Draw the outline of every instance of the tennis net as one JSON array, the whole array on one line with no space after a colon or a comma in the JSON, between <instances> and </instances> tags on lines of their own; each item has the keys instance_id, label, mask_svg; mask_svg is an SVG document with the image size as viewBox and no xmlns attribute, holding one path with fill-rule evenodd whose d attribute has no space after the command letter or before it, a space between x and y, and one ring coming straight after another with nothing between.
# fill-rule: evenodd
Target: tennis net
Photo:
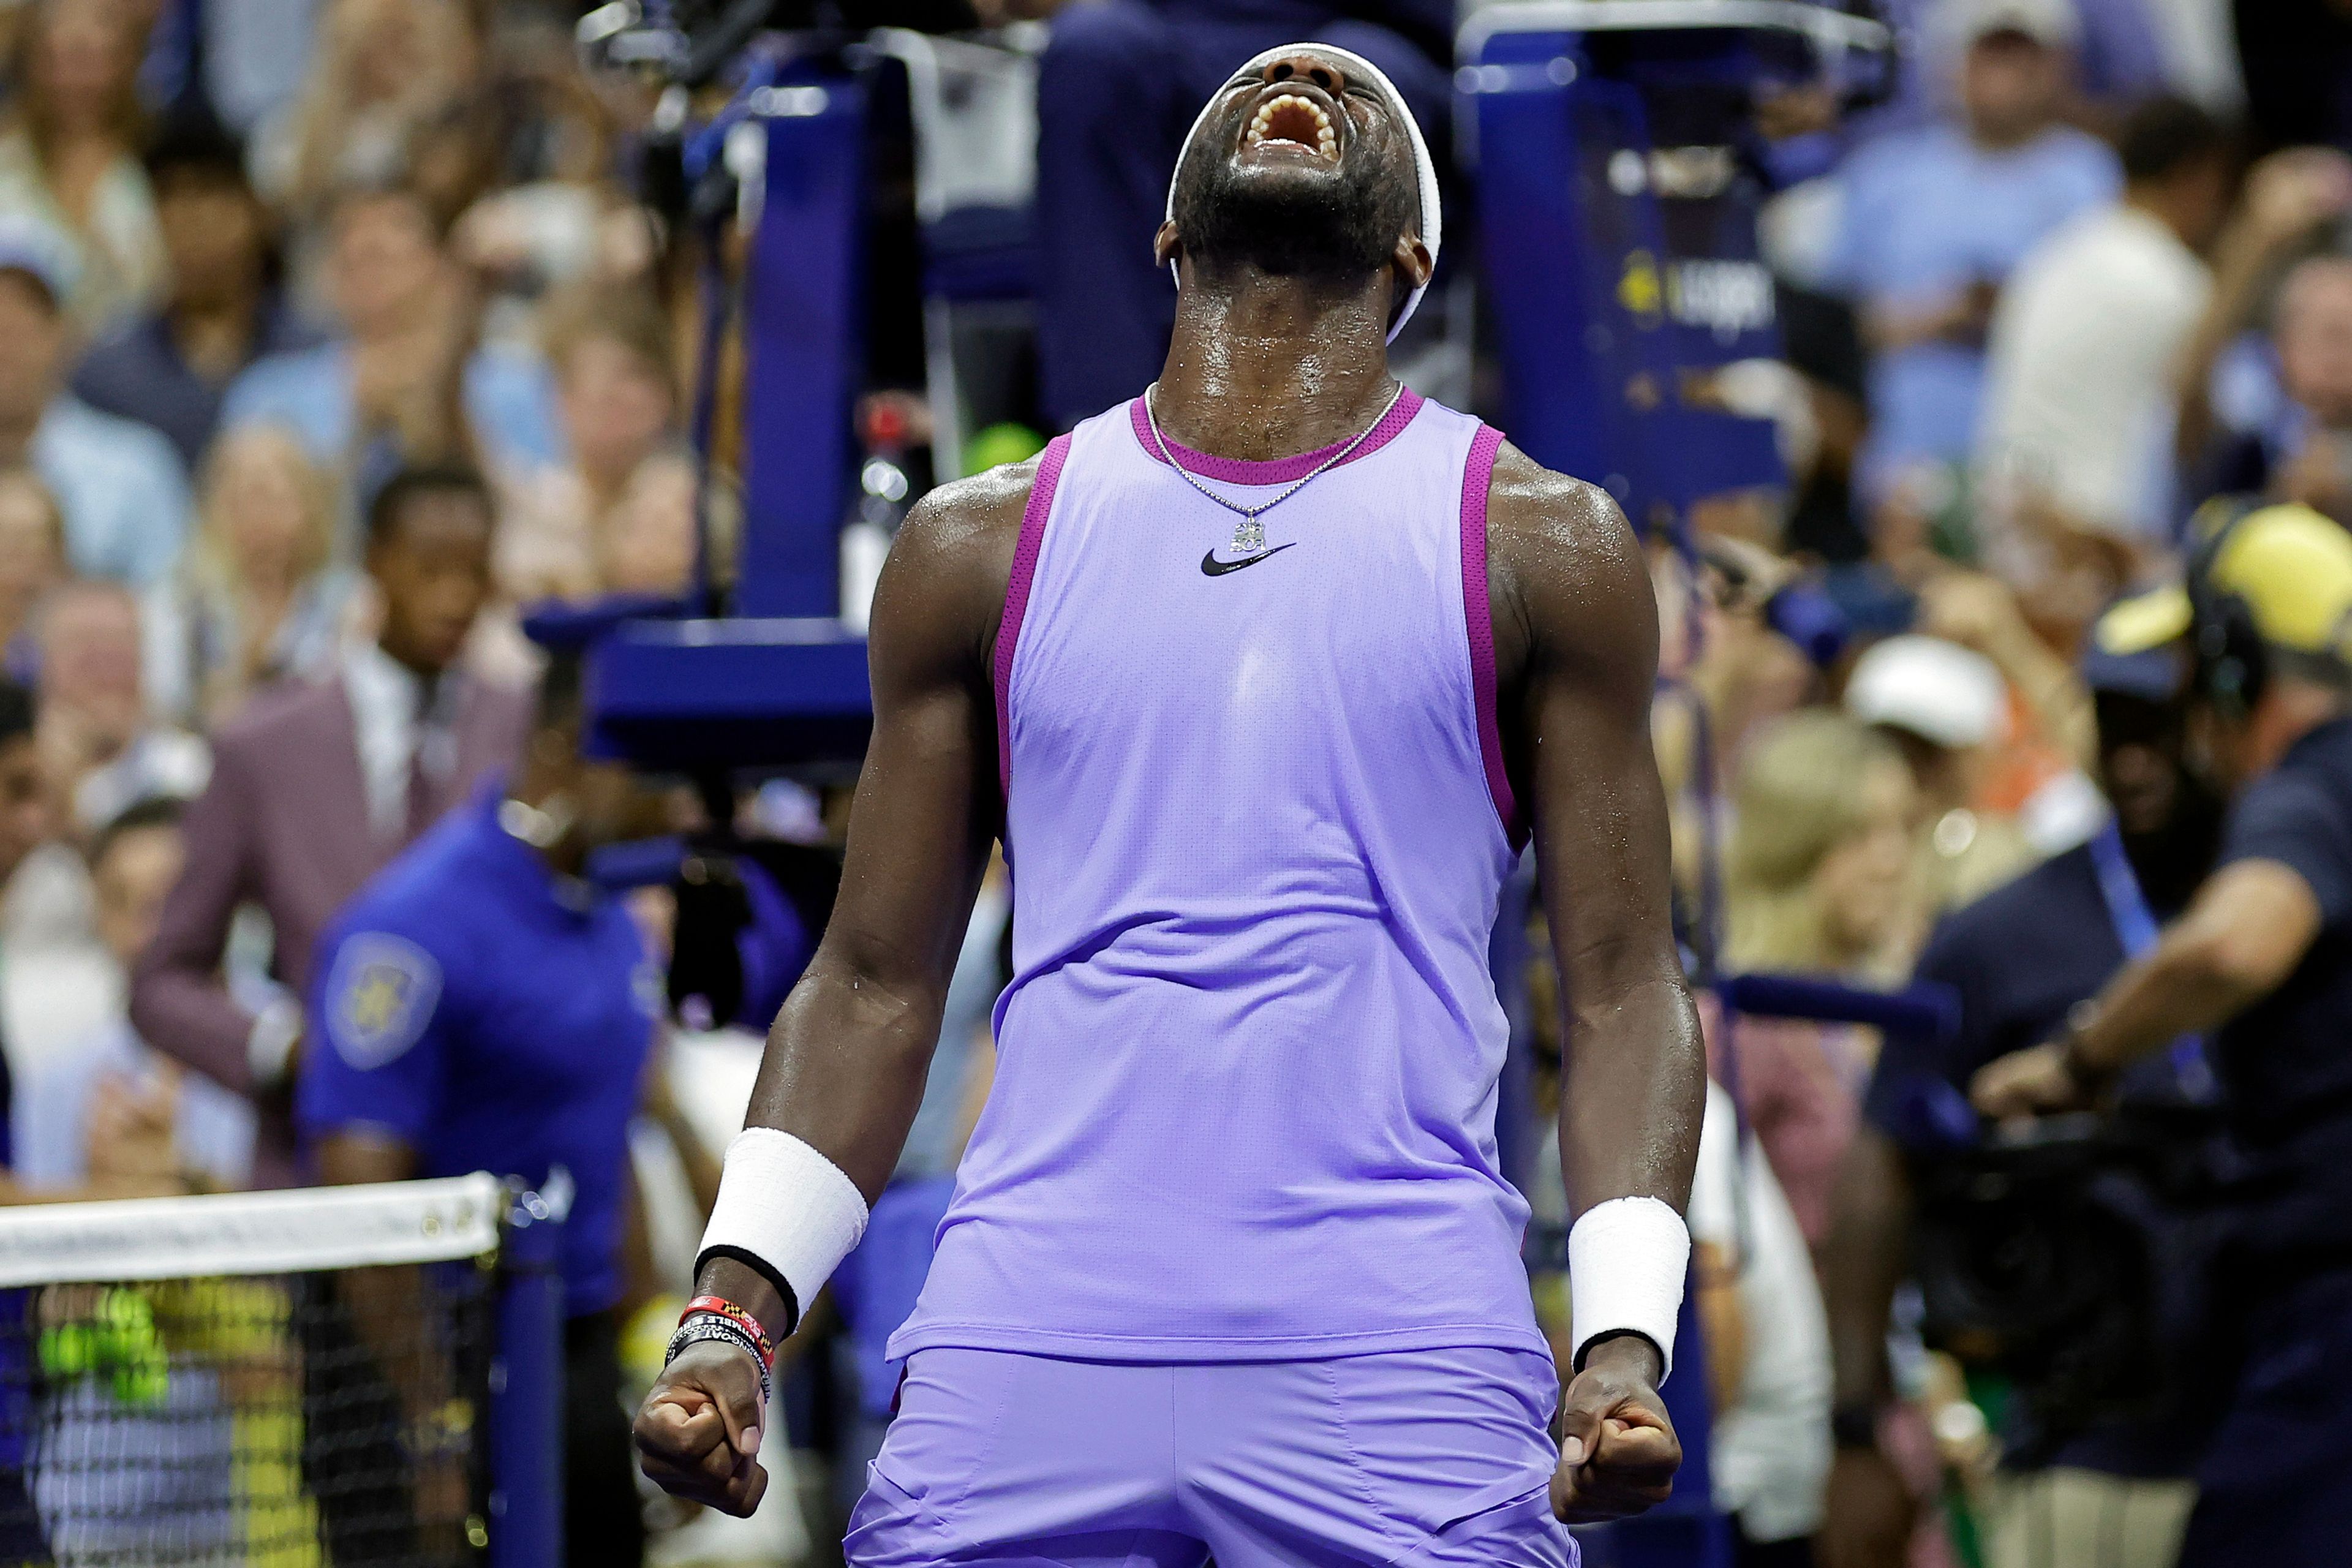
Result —
<instances>
[{"instance_id":1,"label":"tennis net","mask_svg":"<svg viewBox=\"0 0 2352 1568\"><path fill-rule=\"evenodd\" d=\"M512 1200L494 1177L479 1175L375 1186L58 1205L0 1211L0 1564L259 1564L268 1568L378 1568L472 1563L484 1559L495 1519L491 1389L507 1382L498 1352L504 1285L499 1258Z\"/></svg>"}]
</instances>

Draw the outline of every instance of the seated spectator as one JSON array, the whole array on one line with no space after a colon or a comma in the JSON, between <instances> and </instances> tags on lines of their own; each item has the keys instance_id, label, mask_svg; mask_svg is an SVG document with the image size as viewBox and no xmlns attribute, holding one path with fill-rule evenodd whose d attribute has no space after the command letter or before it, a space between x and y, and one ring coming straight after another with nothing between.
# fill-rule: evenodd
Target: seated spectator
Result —
<instances>
[{"instance_id":1,"label":"seated spectator","mask_svg":"<svg viewBox=\"0 0 2352 1568\"><path fill-rule=\"evenodd\" d=\"M1856 721L1872 726L1895 746L1909 769L1918 813L1914 892L1918 901L1907 913L1918 931L1937 912L1965 903L2015 876L2038 858L2014 820L1984 805L1984 783L2009 721L2009 693L1998 668L1986 657L1941 637L1910 634L1884 640L1868 649L1855 664L1844 692L1844 710Z\"/></svg>"},{"instance_id":2,"label":"seated spectator","mask_svg":"<svg viewBox=\"0 0 2352 1568\"><path fill-rule=\"evenodd\" d=\"M80 1188L91 1179L92 1153L115 1139L126 1121L158 1117L173 1131L164 1146L172 1163L152 1173L161 1185L175 1190L215 1190L243 1186L250 1169L255 1118L247 1102L155 1053L139 1039L121 1011L75 1048L53 1057L19 1086L15 1110L16 1179L30 1188ZM100 830L88 853L98 931L110 957L125 975L153 933L161 907L183 864L182 801L163 796L132 806Z\"/></svg>"},{"instance_id":3,"label":"seated spectator","mask_svg":"<svg viewBox=\"0 0 2352 1568\"><path fill-rule=\"evenodd\" d=\"M27 463L47 485L63 512L69 559L77 573L144 586L164 578L179 556L187 522L187 483L177 457L167 439L145 426L99 412L62 388L69 331L59 304L69 291L70 268L56 232L21 218L0 216L0 464Z\"/></svg>"},{"instance_id":4,"label":"seated spectator","mask_svg":"<svg viewBox=\"0 0 2352 1568\"><path fill-rule=\"evenodd\" d=\"M1964 462L1974 440L1983 367L1982 342L2001 288L2021 258L2067 220L2112 198L2118 184L2115 156L2102 142L2058 122L2076 27L2072 9L2060 0L1957 0L1965 6L1958 120L1886 136L1859 150L1842 173L1843 201L1828 279L1855 301L1873 357L1869 384L1873 425L1861 458L1861 485L1867 497L1883 498L1912 467Z\"/></svg>"},{"instance_id":5,"label":"seated spectator","mask_svg":"<svg viewBox=\"0 0 2352 1568\"><path fill-rule=\"evenodd\" d=\"M1868 984L1894 984L1905 975L1916 946L1914 842L1916 790L1900 753L1887 739L1834 710L1811 709L1784 718L1759 734L1743 762L1734 796L1736 818L1725 864L1727 920L1725 964L1732 972L1782 971L1824 974ZM1719 1020L1709 1039L1718 1078L1735 1089L1810 1244L1817 1247L1825 1233L1834 1173L1856 1126L1857 1108L1875 1057L1875 1037L1865 1029L1791 1021Z\"/></svg>"},{"instance_id":6,"label":"seated spectator","mask_svg":"<svg viewBox=\"0 0 2352 1568\"><path fill-rule=\"evenodd\" d=\"M321 8L306 89L290 114L263 132L257 159L265 188L272 199L304 220L316 217L338 191L352 184L381 184L409 174L412 139L460 100L476 74L477 47L464 7L455 0L331 0Z\"/></svg>"},{"instance_id":7,"label":"seated spectator","mask_svg":"<svg viewBox=\"0 0 2352 1568\"><path fill-rule=\"evenodd\" d=\"M222 412L225 426L273 421L294 430L315 462L341 472L358 491L404 461L445 464L474 454L494 472L511 473L558 462L564 457L551 379L536 357L506 348L475 346L466 291L433 212L418 195L398 187L360 187L341 195L329 215L328 285L344 337L318 347L261 359L231 384Z\"/></svg>"},{"instance_id":8,"label":"seated spectator","mask_svg":"<svg viewBox=\"0 0 2352 1568\"><path fill-rule=\"evenodd\" d=\"M312 345L317 336L295 317L279 292L270 216L247 181L242 147L208 121L166 128L146 159L170 268L168 289L160 307L126 322L89 350L73 374L74 392L94 407L152 426L173 442L189 474L196 472L219 418L222 398L231 380L258 358Z\"/></svg>"},{"instance_id":9,"label":"seated spectator","mask_svg":"<svg viewBox=\"0 0 2352 1568\"><path fill-rule=\"evenodd\" d=\"M144 42L134 8L109 0L37 0L21 27L15 80L22 85L7 132L0 136L0 209L31 215L73 238L76 282L67 299L68 312L79 329L93 333L137 310L160 291L166 263L152 192L136 156L142 132L135 77Z\"/></svg>"},{"instance_id":10,"label":"seated spectator","mask_svg":"<svg viewBox=\"0 0 2352 1568\"><path fill-rule=\"evenodd\" d=\"M570 461L537 469L521 486L501 525L499 545L499 586L511 599L523 604L548 597L583 599L615 591L677 593L691 573L693 542L693 464L679 444L678 408L667 324L655 300L639 291L580 295L559 310L547 336ZM677 561L679 540L684 543L683 567Z\"/></svg>"},{"instance_id":11,"label":"seated spectator","mask_svg":"<svg viewBox=\"0 0 2352 1568\"><path fill-rule=\"evenodd\" d=\"M68 575L64 523L55 498L33 470L22 467L0 469L0 668L8 679L26 685L36 678L39 662L33 626L37 607Z\"/></svg>"},{"instance_id":12,"label":"seated spectator","mask_svg":"<svg viewBox=\"0 0 2352 1568\"><path fill-rule=\"evenodd\" d=\"M332 504L326 480L292 435L278 426L250 424L225 436L215 450L202 497L197 531L175 580L148 599L148 687L159 710L209 726L226 721L255 689L286 679L327 674L353 609L353 575L332 564Z\"/></svg>"},{"instance_id":13,"label":"seated spectator","mask_svg":"<svg viewBox=\"0 0 2352 1568\"><path fill-rule=\"evenodd\" d=\"M210 770L209 751L203 740L154 717L145 701L142 618L138 598L121 584L85 581L68 584L52 594L38 617L40 742L58 817L80 836L91 833L137 802L156 795L192 795L202 788Z\"/></svg>"},{"instance_id":14,"label":"seated spectator","mask_svg":"<svg viewBox=\"0 0 2352 1568\"><path fill-rule=\"evenodd\" d=\"M2291 343L2305 373L2315 368L2314 342L2326 336L2328 310L2307 313L2300 307L2326 304L2326 289L2291 300L2295 261L2327 253L2327 233L2352 207L2352 157L2333 149L2299 147L2274 153L2252 167L2237 206L2213 249L2213 283L2209 304L2182 354L2177 378L2176 453L2183 486L2183 513L2216 493L2259 494L2272 483L2274 471L2308 444L2315 422L2283 383L2281 362ZM2266 339L2255 331L2267 312L2270 331ZM2322 385L2303 389L2326 401Z\"/></svg>"},{"instance_id":15,"label":"seated spectator","mask_svg":"<svg viewBox=\"0 0 2352 1568\"><path fill-rule=\"evenodd\" d=\"M2098 130L2119 122L2134 105L2167 87L2203 100L2210 94L2227 100L2236 96L2235 64L2223 43L2217 61L2212 41L2198 37L2198 21L2171 15L2185 9L2166 0L2074 0L2050 9L2074 12L2071 43L2074 81L2067 116L2075 122ZM1904 39L1888 100L1857 115L1846 132L1850 142L1918 125L1949 106L1954 60L1969 41L1953 24L1966 22L1965 8L1942 0L1874 0L1874 12ZM2202 0L2189 0L2189 11L2219 9ZM2226 16L2206 23L2226 33Z\"/></svg>"},{"instance_id":16,"label":"seated spectator","mask_svg":"<svg viewBox=\"0 0 2352 1568\"><path fill-rule=\"evenodd\" d=\"M2160 560L2169 544L2176 506L2170 481L2172 399L2183 351L2209 303L2212 279L2200 254L2217 237L2225 218L2232 171L2229 134L2210 115L2184 100L2167 98L2142 107L2125 124L2120 151L2126 183L2121 202L2072 220L2024 258L2003 295L1989 340L1984 414L1977 442L1979 479L2005 519L1993 547L2012 582L2038 577L2049 534L2092 530L2128 541L2136 552ZM2118 581L2101 603L2129 584Z\"/></svg>"},{"instance_id":17,"label":"seated spectator","mask_svg":"<svg viewBox=\"0 0 2352 1568\"><path fill-rule=\"evenodd\" d=\"M70 1194L28 1188L18 1184L13 1133L24 1122L15 1109L16 1092L11 1071L20 1055L16 1038L0 1055L0 1205L55 1201L63 1196L83 1197L136 1195L157 1190L148 1178L155 1171L171 1169L171 1125L152 1113L152 1101L135 1095L112 1099L99 1129L103 1135L88 1144L85 1171L89 1184ZM34 735L36 710L31 694L23 687L0 679L0 883L10 883L31 853L48 840L50 828ZM22 1481L21 1463L0 1463L0 1499L5 1499L7 1483ZM0 1358L21 1342L15 1335L0 1336ZM0 1443L11 1440L24 1427L11 1423L0 1431ZM5 1502L0 1500L0 1519L25 1518ZM14 1373L21 1388L22 1372L0 1360L0 1368ZM47 1561L45 1549L24 1559L28 1562Z\"/></svg>"},{"instance_id":18,"label":"seated spectator","mask_svg":"<svg viewBox=\"0 0 2352 1568\"><path fill-rule=\"evenodd\" d=\"M2325 250L2294 265L2279 285L2269 344L2270 363L2242 342L2215 356L2217 403L2236 402L2222 421L2231 431L2215 445L2200 493L2251 495L2302 502L2352 526L2352 256Z\"/></svg>"},{"instance_id":19,"label":"seated spectator","mask_svg":"<svg viewBox=\"0 0 2352 1568\"><path fill-rule=\"evenodd\" d=\"M1141 392L1161 368L1173 323L1175 293L1168 269L1153 261L1152 241L1164 216L1171 171L1195 109L1251 57L1288 42L1310 38L1354 50L1388 74L1433 142L1450 124L1453 5L1433 0L1354 5L1300 0L1276 6L1235 0L1104 0L1100 3L1045 6L1055 14L1038 79L1036 314L1041 396L1048 421L1062 429Z\"/></svg>"},{"instance_id":20,"label":"seated spectator","mask_svg":"<svg viewBox=\"0 0 2352 1568\"><path fill-rule=\"evenodd\" d=\"M463 470L430 469L407 472L383 488L370 510L365 565L382 605L377 640L345 647L330 679L268 691L216 733L214 779L187 815L188 866L165 903L156 937L135 967L130 1013L142 1037L230 1089L266 1104L256 1151L256 1184L282 1186L294 1179L293 1138L281 1094L294 1062L317 935L338 909L398 850L492 773L515 763L530 717L529 693L488 683L456 664L489 589L493 525L489 496L478 478ZM234 918L244 903L258 904L274 929L270 973L287 994L264 1010L232 994L221 972Z\"/></svg>"}]
</instances>

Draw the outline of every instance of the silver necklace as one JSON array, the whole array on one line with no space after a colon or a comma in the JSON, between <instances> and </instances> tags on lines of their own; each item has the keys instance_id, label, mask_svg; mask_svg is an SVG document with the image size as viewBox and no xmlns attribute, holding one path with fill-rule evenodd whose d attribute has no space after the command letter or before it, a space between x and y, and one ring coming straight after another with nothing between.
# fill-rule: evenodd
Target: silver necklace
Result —
<instances>
[{"instance_id":1,"label":"silver necklace","mask_svg":"<svg viewBox=\"0 0 2352 1568\"><path fill-rule=\"evenodd\" d=\"M1144 394L1147 424L1161 458L1196 491L1221 507L1240 515L1228 550L1238 556L1262 554L1267 547L1260 516L1294 494L1331 468L1345 460L1384 422L1401 398L1405 386L1400 382L1379 416L1337 452L1271 499L1253 506L1236 502L1213 490L1174 458L1157 424L1155 405L1156 382Z\"/></svg>"}]
</instances>

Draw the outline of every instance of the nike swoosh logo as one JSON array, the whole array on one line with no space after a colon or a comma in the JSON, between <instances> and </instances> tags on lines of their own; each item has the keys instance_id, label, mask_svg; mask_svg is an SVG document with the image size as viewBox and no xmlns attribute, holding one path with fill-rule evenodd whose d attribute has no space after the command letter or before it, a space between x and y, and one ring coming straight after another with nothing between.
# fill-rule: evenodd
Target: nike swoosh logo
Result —
<instances>
[{"instance_id":1,"label":"nike swoosh logo","mask_svg":"<svg viewBox=\"0 0 2352 1568\"><path fill-rule=\"evenodd\" d=\"M1205 552L1201 564L1201 569L1204 574L1213 577L1220 576L1242 570L1268 559L1273 555L1293 547L1297 542L1294 541L1235 561L1223 561L1216 559L1213 549Z\"/></svg>"}]
</instances>

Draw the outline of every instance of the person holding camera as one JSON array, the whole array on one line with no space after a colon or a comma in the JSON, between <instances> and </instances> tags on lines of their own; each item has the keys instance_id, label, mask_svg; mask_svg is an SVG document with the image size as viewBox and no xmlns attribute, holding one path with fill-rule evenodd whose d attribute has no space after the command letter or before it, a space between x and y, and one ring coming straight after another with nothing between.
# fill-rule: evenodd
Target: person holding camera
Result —
<instances>
[{"instance_id":1,"label":"person holding camera","mask_svg":"<svg viewBox=\"0 0 2352 1568\"><path fill-rule=\"evenodd\" d=\"M2195 1425L2206 1442L2181 1565L2255 1563L2274 1568L2342 1563L2352 1476L2352 536L2316 511L2293 505L2263 508L2224 521L2196 548L2184 583L2117 605L2098 625L2100 647L2122 654L2188 638L2193 658L2192 732L2230 800L2216 867L2154 942L2042 1042L1992 1061L1974 1077L1971 1098L1982 1114L2007 1121L2097 1103L2133 1063L2168 1050L2186 1033L2205 1034L2248 1171L2227 1264L2214 1275L2215 1309L2230 1331L2216 1337Z\"/></svg>"},{"instance_id":2,"label":"person holding camera","mask_svg":"<svg viewBox=\"0 0 2352 1568\"><path fill-rule=\"evenodd\" d=\"M1888 1568L1902 1562L1919 1510L1878 1440L1891 1379L1885 1350L1891 1297L1924 1223L1919 1197L1945 1146L1920 1124L1922 1103L1938 1097L1969 1119L1958 1098L1982 1065L2051 1033L2137 952L2155 942L2158 919L2180 910L2211 863L2221 805L2185 764L2180 661L2171 647L2121 657L2094 648L2080 670L2095 703L2098 781L2115 813L2099 833L1942 920L1916 967L1917 981L1948 988L1958 1002L1957 1026L1943 1039L1895 1035L1886 1039L1864 1101L1864 1121L1840 1176L1823 1260L1836 1370L1835 1455L1819 1554L1826 1568ZM2012 1450L1993 1505L1987 1561L1995 1568L2066 1562L2108 1568L2169 1568L2193 1495L2187 1480L2200 1435L2160 1418L2110 1422ZM2203 1088L2201 1057L2152 1061L2131 1088L2168 1100Z\"/></svg>"}]
</instances>

